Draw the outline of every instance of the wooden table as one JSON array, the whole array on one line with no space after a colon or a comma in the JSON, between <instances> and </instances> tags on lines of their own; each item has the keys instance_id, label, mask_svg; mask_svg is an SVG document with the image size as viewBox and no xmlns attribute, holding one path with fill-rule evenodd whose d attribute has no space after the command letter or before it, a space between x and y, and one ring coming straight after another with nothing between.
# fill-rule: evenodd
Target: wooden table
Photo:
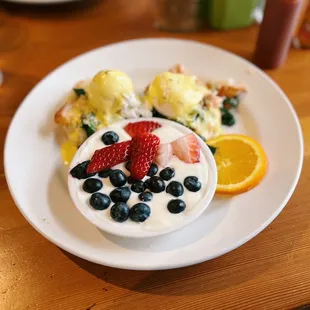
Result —
<instances>
[{"instance_id":1,"label":"wooden table","mask_svg":"<svg viewBox=\"0 0 310 310\"><path fill-rule=\"evenodd\" d=\"M7 187L1 157L0 193L0 309L64 309L68 310L107 309L290 309L310 303L310 192L309 188L310 174L310 82L310 51L292 50L285 65L281 69L267 72L287 93L297 111L304 131L305 153L303 173L295 193L285 209L274 222L259 235L242 247L217 259L194 266L176 270L143 272L119 270L93 264L64 252L41 236L27 223L14 204ZM184 34L172 34L159 32L153 28L149 0L115 0L95 1L86 1L72 5L38 7L2 4L0 8L0 65L5 75L5 83L0 89L0 136L2 149L7 128L16 109L33 86L49 72L67 60L88 50L116 41L144 37L157 37L161 36L187 38L209 43L250 59L252 54L258 29L256 27L228 32L207 32Z\"/></svg>"}]
</instances>

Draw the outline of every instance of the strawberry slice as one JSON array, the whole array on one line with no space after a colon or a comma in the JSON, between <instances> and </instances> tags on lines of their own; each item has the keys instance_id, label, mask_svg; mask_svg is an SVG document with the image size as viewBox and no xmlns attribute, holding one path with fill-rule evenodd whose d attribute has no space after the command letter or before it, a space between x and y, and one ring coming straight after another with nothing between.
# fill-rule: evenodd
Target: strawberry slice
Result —
<instances>
[{"instance_id":1,"label":"strawberry slice","mask_svg":"<svg viewBox=\"0 0 310 310\"><path fill-rule=\"evenodd\" d=\"M137 180L142 179L146 176L151 165L151 164L155 157L160 143L160 139L156 135L150 134L144 134L133 137L132 142L132 146L131 163L130 170L132 178Z\"/></svg>"},{"instance_id":2,"label":"strawberry slice","mask_svg":"<svg viewBox=\"0 0 310 310\"><path fill-rule=\"evenodd\" d=\"M199 143L197 138L194 134L190 134L176 140L171 143L172 144L173 152L179 159L187 163L195 163L199 162L200 158L200 148Z\"/></svg>"},{"instance_id":3,"label":"strawberry slice","mask_svg":"<svg viewBox=\"0 0 310 310\"><path fill-rule=\"evenodd\" d=\"M87 173L95 173L107 168L110 168L118 164L129 160L131 153L132 148L131 145L131 140L122 142L111 145L95 151L87 168Z\"/></svg>"},{"instance_id":4,"label":"strawberry slice","mask_svg":"<svg viewBox=\"0 0 310 310\"><path fill-rule=\"evenodd\" d=\"M139 121L141 122L128 123L124 128L128 134L132 137L133 137L139 134L150 133L154 130L161 127L162 126L158 123L154 121Z\"/></svg>"},{"instance_id":5,"label":"strawberry slice","mask_svg":"<svg viewBox=\"0 0 310 310\"><path fill-rule=\"evenodd\" d=\"M154 161L158 164L163 167L166 167L172 158L173 156L173 151L171 143L167 143L165 144L160 144L159 148L158 149L157 154Z\"/></svg>"}]
</instances>

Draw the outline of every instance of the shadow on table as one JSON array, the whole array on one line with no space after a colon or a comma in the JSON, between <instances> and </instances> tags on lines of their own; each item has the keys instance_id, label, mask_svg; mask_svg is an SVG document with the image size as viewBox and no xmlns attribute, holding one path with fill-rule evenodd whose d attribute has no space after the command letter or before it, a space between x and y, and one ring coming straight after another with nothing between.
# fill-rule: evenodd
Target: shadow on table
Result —
<instances>
[{"instance_id":1,"label":"shadow on table","mask_svg":"<svg viewBox=\"0 0 310 310\"><path fill-rule=\"evenodd\" d=\"M114 285L131 291L146 292L149 294L178 296L195 295L208 292L220 291L232 287L241 285L257 278L262 278L265 273L272 273L272 269L278 265L290 264L294 263L294 258L296 249L308 225L301 226L295 230L293 225L288 222L279 222L286 217L284 215L276 220L278 222L277 229L273 230L272 224L268 227L260 234L240 248L218 258L196 265L188 267L176 269L157 271L134 271L117 269L94 264L63 251L66 256L76 264L89 273L102 280L102 290L113 289ZM300 208L294 197L302 195L302 190L308 182L307 178L303 174L298 187L288 206L282 212L290 212L290 208ZM304 170L307 170L310 166L310 162L305 161ZM287 230L285 226L291 227L291 233L282 234Z\"/></svg>"},{"instance_id":2,"label":"shadow on table","mask_svg":"<svg viewBox=\"0 0 310 310\"><path fill-rule=\"evenodd\" d=\"M107 267L94 264L63 251L67 257L86 271L98 278L103 280L103 290L107 290L107 288L110 284L134 291L146 292L156 295L172 295L177 296L199 294L207 292L220 291L229 287L236 286L261 276L276 265L280 264L284 264L292 259L294 247L303 234L303 228L300 226L298 234L294 236L294 242L289 242L287 237L280 235L277 231L272 231L272 224L262 233L240 248L218 258L196 265L188 267L176 269L157 271L138 271L124 270ZM294 206L294 197L291 202Z\"/></svg>"},{"instance_id":3,"label":"shadow on table","mask_svg":"<svg viewBox=\"0 0 310 310\"><path fill-rule=\"evenodd\" d=\"M176 269L157 271L137 271L116 269L91 263L75 256L62 250L63 253L71 260L85 270L108 284L110 284L134 291L145 292L156 295L174 295L178 296L187 295L194 295L209 292L218 291L247 282L254 278L258 277L272 267L278 262L273 261L264 263L264 268L253 268L253 262L249 263L243 262L240 253L241 249L238 249L239 255L234 251L219 258L196 265L188 267ZM255 243L259 237L249 243L250 244ZM276 249L281 253L285 249ZM243 250L250 246L244 245ZM257 260L262 259L257 256Z\"/></svg>"},{"instance_id":4,"label":"shadow on table","mask_svg":"<svg viewBox=\"0 0 310 310\"><path fill-rule=\"evenodd\" d=\"M164 295L183 296L223 290L230 287L240 285L262 276L265 273L271 270L275 266L281 264L293 263L294 253L299 241L307 228L305 225L299 227L295 232L292 225L292 234L280 234L285 230L283 226L292 224L282 221L277 230L273 230L272 224L263 232L247 243L240 248L218 258L196 265L188 267L176 269L157 271L137 271L116 269L95 264L77 257L64 251L63 252L68 258L83 269L97 278L103 280L102 285L104 291L110 289L109 285L121 287L132 291L145 292L156 295ZM299 208L294 198L302 194L303 187L307 184L308 180L303 174L295 193L290 202L290 206L284 209L282 213L290 212L289 207ZM304 170L310 167L310 162L305 161L304 166Z\"/></svg>"}]
</instances>

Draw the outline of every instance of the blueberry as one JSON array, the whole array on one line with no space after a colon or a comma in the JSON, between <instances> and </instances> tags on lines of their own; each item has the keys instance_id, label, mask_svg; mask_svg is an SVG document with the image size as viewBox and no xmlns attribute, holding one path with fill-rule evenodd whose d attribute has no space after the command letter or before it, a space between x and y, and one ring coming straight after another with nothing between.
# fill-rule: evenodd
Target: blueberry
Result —
<instances>
[{"instance_id":1,"label":"blueberry","mask_svg":"<svg viewBox=\"0 0 310 310\"><path fill-rule=\"evenodd\" d=\"M157 174L158 170L158 166L156 164L152 163L147 174L149 176L153 176Z\"/></svg>"},{"instance_id":2,"label":"blueberry","mask_svg":"<svg viewBox=\"0 0 310 310\"><path fill-rule=\"evenodd\" d=\"M134 181L131 186L131 190L137 193L141 193L142 192L146 189L146 186L144 182L139 180L135 181Z\"/></svg>"},{"instance_id":3,"label":"blueberry","mask_svg":"<svg viewBox=\"0 0 310 310\"><path fill-rule=\"evenodd\" d=\"M128 161L125 166L125 167L130 173L130 169L131 161Z\"/></svg>"},{"instance_id":4,"label":"blueberry","mask_svg":"<svg viewBox=\"0 0 310 310\"><path fill-rule=\"evenodd\" d=\"M120 187L111 191L110 196L113 202L127 202L129 200L131 193L129 187Z\"/></svg>"},{"instance_id":5,"label":"blueberry","mask_svg":"<svg viewBox=\"0 0 310 310\"><path fill-rule=\"evenodd\" d=\"M89 202L92 207L97 210L104 210L108 208L111 202L110 198L106 195L101 193L95 193L91 195Z\"/></svg>"},{"instance_id":6,"label":"blueberry","mask_svg":"<svg viewBox=\"0 0 310 310\"><path fill-rule=\"evenodd\" d=\"M111 173L113 170L111 169L105 169L101 171L97 174L101 177L104 178L105 178L109 177Z\"/></svg>"},{"instance_id":7,"label":"blueberry","mask_svg":"<svg viewBox=\"0 0 310 310\"><path fill-rule=\"evenodd\" d=\"M146 184L149 189L153 192L155 193L159 193L165 190L165 184L163 180L159 177L157 176L153 176L148 179L147 178Z\"/></svg>"},{"instance_id":8,"label":"blueberry","mask_svg":"<svg viewBox=\"0 0 310 310\"><path fill-rule=\"evenodd\" d=\"M142 192L144 193L140 193L138 197L141 201L148 202L146 201L151 201L153 197L153 194L150 192Z\"/></svg>"},{"instance_id":9,"label":"blueberry","mask_svg":"<svg viewBox=\"0 0 310 310\"><path fill-rule=\"evenodd\" d=\"M128 184L132 184L135 180L130 176L128 176L127 180Z\"/></svg>"},{"instance_id":10,"label":"blueberry","mask_svg":"<svg viewBox=\"0 0 310 310\"><path fill-rule=\"evenodd\" d=\"M160 175L160 176L163 180L167 181L174 177L175 175L175 170L173 168L167 167L165 168L161 171L159 175Z\"/></svg>"},{"instance_id":11,"label":"blueberry","mask_svg":"<svg viewBox=\"0 0 310 310\"><path fill-rule=\"evenodd\" d=\"M88 160L89 161L85 161L79 164L70 170L70 175L71 173L72 177L79 179L86 179L90 177L95 175L95 173L87 174L86 170L88 165L90 161Z\"/></svg>"},{"instance_id":12,"label":"blueberry","mask_svg":"<svg viewBox=\"0 0 310 310\"><path fill-rule=\"evenodd\" d=\"M197 177L193 176L189 176L184 179L184 185L188 190L192 192L196 192L200 190L201 188L201 183L198 179Z\"/></svg>"},{"instance_id":13,"label":"blueberry","mask_svg":"<svg viewBox=\"0 0 310 310\"><path fill-rule=\"evenodd\" d=\"M174 200L170 200L167 206L168 209L170 213L176 214L184 211L186 207L186 205L184 201L180 199L172 199Z\"/></svg>"},{"instance_id":14,"label":"blueberry","mask_svg":"<svg viewBox=\"0 0 310 310\"><path fill-rule=\"evenodd\" d=\"M118 169L114 169L110 174L110 178L109 176L110 182L111 182L113 186L118 187L124 186L127 181L127 178L123 171L122 171Z\"/></svg>"},{"instance_id":15,"label":"blueberry","mask_svg":"<svg viewBox=\"0 0 310 310\"><path fill-rule=\"evenodd\" d=\"M101 189L103 186L102 182L98 179L94 178L90 178L86 180L85 180L83 184L83 189L84 191L89 193L93 193Z\"/></svg>"},{"instance_id":16,"label":"blueberry","mask_svg":"<svg viewBox=\"0 0 310 310\"><path fill-rule=\"evenodd\" d=\"M102 142L106 145L111 145L117 143L119 140L119 136L113 131L109 131L105 133L104 133L101 138Z\"/></svg>"},{"instance_id":17,"label":"blueberry","mask_svg":"<svg viewBox=\"0 0 310 310\"><path fill-rule=\"evenodd\" d=\"M137 222L143 222L149 217L151 213L151 209L150 208L147 204L141 203L137 203L130 209L129 216L132 221Z\"/></svg>"},{"instance_id":18,"label":"blueberry","mask_svg":"<svg viewBox=\"0 0 310 310\"><path fill-rule=\"evenodd\" d=\"M176 197L178 197L182 195L184 191L183 185L179 182L175 181L173 181L169 183L166 189L166 192Z\"/></svg>"},{"instance_id":19,"label":"blueberry","mask_svg":"<svg viewBox=\"0 0 310 310\"><path fill-rule=\"evenodd\" d=\"M129 212L130 210L126 203L122 202L116 202L111 208L110 213L111 217L116 221L122 223L120 222L125 222L129 217Z\"/></svg>"}]
</instances>

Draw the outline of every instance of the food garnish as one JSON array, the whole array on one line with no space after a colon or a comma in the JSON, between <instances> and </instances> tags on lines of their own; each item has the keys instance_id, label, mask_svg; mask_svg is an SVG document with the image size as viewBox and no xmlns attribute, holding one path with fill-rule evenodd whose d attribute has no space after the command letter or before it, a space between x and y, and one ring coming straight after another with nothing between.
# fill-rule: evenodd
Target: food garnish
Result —
<instances>
[{"instance_id":1,"label":"food garnish","mask_svg":"<svg viewBox=\"0 0 310 310\"><path fill-rule=\"evenodd\" d=\"M130 168L131 176L135 179L139 180L146 176L157 153L158 148L160 143L160 139L156 135L150 134L144 134L142 135L134 136L132 140L132 146L131 163Z\"/></svg>"},{"instance_id":2,"label":"food garnish","mask_svg":"<svg viewBox=\"0 0 310 310\"><path fill-rule=\"evenodd\" d=\"M178 139L177 139L171 143L173 149L173 153L181 160L187 163L195 163L199 162L200 154L200 148L198 140L195 134L189 134L185 136Z\"/></svg>"},{"instance_id":3,"label":"food garnish","mask_svg":"<svg viewBox=\"0 0 310 310\"><path fill-rule=\"evenodd\" d=\"M73 88L73 89L77 96L87 95L86 94L86 93L84 89L82 88Z\"/></svg>"},{"instance_id":4,"label":"food garnish","mask_svg":"<svg viewBox=\"0 0 310 310\"><path fill-rule=\"evenodd\" d=\"M230 135L222 135L214 139L208 140L208 144L217 148L217 150L214 156L217 165L218 175L217 194L229 194L233 195L245 192L251 189L261 182L267 171L267 157L261 145L254 139L244 135L228 134Z\"/></svg>"},{"instance_id":5,"label":"food garnish","mask_svg":"<svg viewBox=\"0 0 310 310\"><path fill-rule=\"evenodd\" d=\"M118 164L129 160L131 153L131 140L118 143L103 148L96 151L92 157L90 162L87 168L87 173L94 173L99 172L105 169L110 168Z\"/></svg>"},{"instance_id":6,"label":"food garnish","mask_svg":"<svg viewBox=\"0 0 310 310\"><path fill-rule=\"evenodd\" d=\"M161 126L158 122L152 121L142 121L138 122L128 123L124 128L127 133L132 137L146 133L150 133L156 129L161 127Z\"/></svg>"}]
</instances>

